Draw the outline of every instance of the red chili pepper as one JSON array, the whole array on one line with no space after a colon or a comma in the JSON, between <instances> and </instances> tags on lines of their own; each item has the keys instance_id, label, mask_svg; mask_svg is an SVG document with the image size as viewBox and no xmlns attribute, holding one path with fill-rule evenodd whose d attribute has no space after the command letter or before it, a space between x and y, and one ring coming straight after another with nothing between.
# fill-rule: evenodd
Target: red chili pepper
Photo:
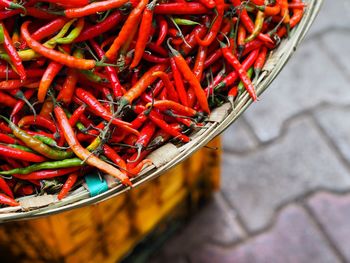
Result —
<instances>
[{"instance_id":1,"label":"red chili pepper","mask_svg":"<svg viewBox=\"0 0 350 263\"><path fill-rule=\"evenodd\" d=\"M75 69L69 68L67 72L67 76L61 90L58 95L57 97L57 101L61 101L62 102L66 105L68 105L71 103L72 99L75 89L76 85L78 81L78 75Z\"/></svg>"},{"instance_id":2,"label":"red chili pepper","mask_svg":"<svg viewBox=\"0 0 350 263\"><path fill-rule=\"evenodd\" d=\"M15 207L16 206L20 206L20 205L17 201L10 197L4 194L0 193L0 203L3 204Z\"/></svg>"},{"instance_id":3,"label":"red chili pepper","mask_svg":"<svg viewBox=\"0 0 350 263\"><path fill-rule=\"evenodd\" d=\"M173 48L172 48L169 43L169 48L171 51L172 55L179 70L186 81L188 81L191 86L194 90L196 94L197 99L203 111L207 113L210 113L210 111L206 95L200 84L200 83L196 77L192 72L185 60L178 51Z\"/></svg>"},{"instance_id":4,"label":"red chili pepper","mask_svg":"<svg viewBox=\"0 0 350 263\"><path fill-rule=\"evenodd\" d=\"M122 6L128 2L128 0L105 0L107 1L103 1L95 2L91 3L82 7L73 8L67 9L64 10L63 15L64 15L69 18L76 18L88 16L88 15L92 15L98 12L102 12L118 8Z\"/></svg>"},{"instance_id":5,"label":"red chili pepper","mask_svg":"<svg viewBox=\"0 0 350 263\"><path fill-rule=\"evenodd\" d=\"M38 42L31 38L31 36L28 30L28 27L31 21L27 21L22 24L21 29L21 34L23 38L27 43L29 47L33 49L36 52L56 62L60 63L69 67L81 69L91 69L95 67L96 66L103 65L103 62L102 64L93 60L89 59L84 59L76 58L72 56L53 50L47 48L42 45Z\"/></svg>"},{"instance_id":6,"label":"red chili pepper","mask_svg":"<svg viewBox=\"0 0 350 263\"><path fill-rule=\"evenodd\" d=\"M4 105L12 108L17 104L17 100L3 92L0 91L0 105Z\"/></svg>"},{"instance_id":7,"label":"red chili pepper","mask_svg":"<svg viewBox=\"0 0 350 263\"><path fill-rule=\"evenodd\" d=\"M179 139L184 142L189 142L190 140L190 138L188 136L184 135L177 130L172 127L164 121L161 114L152 110L149 115L149 119L160 128L162 129L174 137Z\"/></svg>"},{"instance_id":8,"label":"red chili pepper","mask_svg":"<svg viewBox=\"0 0 350 263\"><path fill-rule=\"evenodd\" d=\"M83 104L77 108L74 112L69 119L69 123L73 128L79 120L83 113L85 112L86 106L87 105Z\"/></svg>"},{"instance_id":9,"label":"red chili pepper","mask_svg":"<svg viewBox=\"0 0 350 263\"><path fill-rule=\"evenodd\" d=\"M207 55L207 47L201 46L198 49L197 55L195 63L193 70L194 75L196 76L199 81L202 79L202 76L206 59Z\"/></svg>"},{"instance_id":10,"label":"red chili pepper","mask_svg":"<svg viewBox=\"0 0 350 263\"><path fill-rule=\"evenodd\" d=\"M40 0L40 2L44 2L53 3L61 6L68 7L80 7L85 6L91 3L91 0Z\"/></svg>"},{"instance_id":11,"label":"red chili pepper","mask_svg":"<svg viewBox=\"0 0 350 263\"><path fill-rule=\"evenodd\" d=\"M73 167L69 168L65 168L50 170L42 170L33 172L28 174L22 175L17 174L19 175L14 174L13 176L22 180L40 180L53 178L76 172L82 168L80 167Z\"/></svg>"},{"instance_id":12,"label":"red chili pepper","mask_svg":"<svg viewBox=\"0 0 350 263\"><path fill-rule=\"evenodd\" d=\"M261 50L258 57L257 58L254 64L254 73L256 77L260 75L262 69L265 63L268 50L264 45L261 49Z\"/></svg>"},{"instance_id":13,"label":"red chili pepper","mask_svg":"<svg viewBox=\"0 0 350 263\"><path fill-rule=\"evenodd\" d=\"M200 4L201 3L205 6L210 9L215 8L216 4L214 0L199 0Z\"/></svg>"},{"instance_id":14,"label":"red chili pepper","mask_svg":"<svg viewBox=\"0 0 350 263\"><path fill-rule=\"evenodd\" d=\"M156 41L156 45L160 46L164 41L167 35L168 31L168 24L164 17L160 16L157 16L156 20L159 27L159 32L158 37Z\"/></svg>"},{"instance_id":15,"label":"red chili pepper","mask_svg":"<svg viewBox=\"0 0 350 263\"><path fill-rule=\"evenodd\" d=\"M222 82L219 83L215 88L215 90L222 89L222 88L227 87L233 84L239 77L239 75L237 71L233 71L225 77ZM259 54L259 49L255 49L250 53L246 59L242 62L242 66L243 70L247 71L254 63L257 58ZM209 92L212 92L214 90L209 90Z\"/></svg>"},{"instance_id":16,"label":"red chili pepper","mask_svg":"<svg viewBox=\"0 0 350 263\"><path fill-rule=\"evenodd\" d=\"M43 162L47 159L43 157L33 153L27 152L23 150L13 148L8 146L2 145L0 143L0 155L5 156L6 156L19 160L27 161L32 162Z\"/></svg>"},{"instance_id":17,"label":"red chili pepper","mask_svg":"<svg viewBox=\"0 0 350 263\"><path fill-rule=\"evenodd\" d=\"M291 17L289 22L290 26L291 29L295 27L301 20L303 16L304 12L304 10L303 9L295 8L294 10L293 8L293 13L292 17ZM279 29L277 33L277 34L281 39L287 32L288 34L288 31L286 27L282 27L284 28ZM293 3L301 3L301 0L293 0L292 4Z\"/></svg>"},{"instance_id":18,"label":"red chili pepper","mask_svg":"<svg viewBox=\"0 0 350 263\"><path fill-rule=\"evenodd\" d=\"M45 38L53 34L62 28L67 21L63 18L58 18L50 22L44 26L40 28L33 33L31 37L35 40L38 41L40 41Z\"/></svg>"},{"instance_id":19,"label":"red chili pepper","mask_svg":"<svg viewBox=\"0 0 350 263\"><path fill-rule=\"evenodd\" d=\"M90 109L93 112L98 116L99 116L107 121L110 121L115 125L126 131L130 132L134 134L139 134L137 133L139 132L132 128L130 123L123 121L117 118L116 118L105 109L91 93L83 89L79 88L77 88L75 92L78 98L82 100Z\"/></svg>"},{"instance_id":20,"label":"red chili pepper","mask_svg":"<svg viewBox=\"0 0 350 263\"><path fill-rule=\"evenodd\" d=\"M188 44L184 43L182 44L180 49L182 54L186 55L190 53L198 44L197 38L201 38L205 36L206 32L206 28L204 25L209 21L204 21L203 24L199 25L196 26L191 33L186 36L185 39L187 43Z\"/></svg>"},{"instance_id":21,"label":"red chili pepper","mask_svg":"<svg viewBox=\"0 0 350 263\"><path fill-rule=\"evenodd\" d=\"M165 58L157 57L153 55L148 53L149 52L145 52L142 54L142 58L149 62L158 64L162 64L167 63L169 62L169 58Z\"/></svg>"},{"instance_id":22,"label":"red chili pepper","mask_svg":"<svg viewBox=\"0 0 350 263\"><path fill-rule=\"evenodd\" d=\"M41 79L39 86L38 93L38 101L42 103L45 100L47 92L54 79L61 69L62 69L63 65L57 62L53 61L52 63L51 61Z\"/></svg>"},{"instance_id":23,"label":"red chili pepper","mask_svg":"<svg viewBox=\"0 0 350 263\"><path fill-rule=\"evenodd\" d=\"M197 42L202 46L209 46L215 39L220 30L224 14L224 0L213 0L215 1L215 5L217 12L215 19L213 23L209 32L204 39L205 40L201 40L197 35L196 38Z\"/></svg>"},{"instance_id":24,"label":"red chili pepper","mask_svg":"<svg viewBox=\"0 0 350 263\"><path fill-rule=\"evenodd\" d=\"M222 53L224 56L227 62L235 69L249 94L253 101L256 101L257 99L254 86L253 86L252 82L248 76L246 71L239 62L237 58L232 53L229 47L224 45L225 44L221 44Z\"/></svg>"},{"instance_id":25,"label":"red chili pepper","mask_svg":"<svg viewBox=\"0 0 350 263\"><path fill-rule=\"evenodd\" d=\"M24 106L26 102L24 101L29 99L35 92L35 90L31 89L24 91L24 95L21 91L23 98L24 99L19 100L13 108L10 117L11 117L15 116Z\"/></svg>"},{"instance_id":26,"label":"red chili pepper","mask_svg":"<svg viewBox=\"0 0 350 263\"><path fill-rule=\"evenodd\" d=\"M165 70L167 66L163 64L161 64L155 66L151 68L141 77L139 81L124 94L119 101L119 109L122 110L126 105L130 105L134 100L141 96L141 95L157 78L158 77L151 75L156 71L163 71Z\"/></svg>"},{"instance_id":27,"label":"red chili pepper","mask_svg":"<svg viewBox=\"0 0 350 263\"><path fill-rule=\"evenodd\" d=\"M122 21L123 17L122 13L118 10L116 11L115 11L104 20L102 22L95 24L83 29L78 38L75 39L74 42L83 42L81 41L91 40L96 37L114 28Z\"/></svg>"},{"instance_id":28,"label":"red chili pepper","mask_svg":"<svg viewBox=\"0 0 350 263\"><path fill-rule=\"evenodd\" d=\"M156 125L152 122L150 121L144 125L140 132L140 134L135 144L135 147L141 150L142 149L144 149L148 145L152 138L152 137L156 130Z\"/></svg>"},{"instance_id":29,"label":"red chili pepper","mask_svg":"<svg viewBox=\"0 0 350 263\"><path fill-rule=\"evenodd\" d=\"M15 79L19 77L18 73L13 70L8 68L9 67L4 66L0 66L0 78L11 78ZM26 69L26 74L31 77L33 78L37 77L41 77L44 73L44 70L42 69Z\"/></svg>"},{"instance_id":30,"label":"red chili pepper","mask_svg":"<svg viewBox=\"0 0 350 263\"><path fill-rule=\"evenodd\" d=\"M3 44L5 49L11 60L16 70L19 75L21 80L25 80L27 76L21 59L17 52L16 48L13 46L11 37L9 35L3 23L0 23L0 28L2 28L2 32L4 40Z\"/></svg>"},{"instance_id":31,"label":"red chili pepper","mask_svg":"<svg viewBox=\"0 0 350 263\"><path fill-rule=\"evenodd\" d=\"M51 114L53 110L53 103L50 99L46 99L42 106L41 110L39 114L41 116L47 119L50 119L51 118Z\"/></svg>"},{"instance_id":32,"label":"red chili pepper","mask_svg":"<svg viewBox=\"0 0 350 263\"><path fill-rule=\"evenodd\" d=\"M147 107L153 107L159 109L163 111L172 110L176 112L178 114L185 115L183 116L195 117L200 115L197 111L189 107L184 106L176 102L169 100L158 100L160 101L155 101L152 105L151 103L147 104Z\"/></svg>"},{"instance_id":33,"label":"red chili pepper","mask_svg":"<svg viewBox=\"0 0 350 263\"><path fill-rule=\"evenodd\" d=\"M170 62L172 71L176 89L179 96L179 99L182 104L186 106L188 106L187 96L183 81L182 77L179 71L174 58L170 58Z\"/></svg>"},{"instance_id":34,"label":"red chili pepper","mask_svg":"<svg viewBox=\"0 0 350 263\"><path fill-rule=\"evenodd\" d=\"M116 151L115 151L109 146L105 144L103 146L103 151L104 155L108 158L120 168L122 173L125 173L126 171L126 162L120 157Z\"/></svg>"},{"instance_id":35,"label":"red chili pepper","mask_svg":"<svg viewBox=\"0 0 350 263\"><path fill-rule=\"evenodd\" d=\"M77 173L73 173L69 175L60 192L57 197L58 199L59 200L60 200L67 196L67 195L76 182L79 176Z\"/></svg>"},{"instance_id":36,"label":"red chili pepper","mask_svg":"<svg viewBox=\"0 0 350 263\"><path fill-rule=\"evenodd\" d=\"M167 91L167 95L169 98L169 99L174 101L177 102L179 101L178 95L172 83L171 82L167 73L161 71L157 71L152 74L152 76L153 76L161 78L165 86Z\"/></svg>"},{"instance_id":37,"label":"red chili pepper","mask_svg":"<svg viewBox=\"0 0 350 263\"><path fill-rule=\"evenodd\" d=\"M144 53L147 42L149 40L151 31L153 15L154 9L156 5L156 0L153 0L152 2L148 4L143 12L141 23L139 28L139 32L138 37L136 43L134 57L132 62L130 66L130 68L135 68L140 62L142 58L143 53Z\"/></svg>"},{"instance_id":38,"label":"red chili pepper","mask_svg":"<svg viewBox=\"0 0 350 263\"><path fill-rule=\"evenodd\" d=\"M155 11L156 14L169 15L194 15L207 14L209 11L205 6L200 3L188 2L186 3L168 3L160 4L156 6Z\"/></svg>"},{"instance_id":39,"label":"red chili pepper","mask_svg":"<svg viewBox=\"0 0 350 263\"><path fill-rule=\"evenodd\" d=\"M24 117L18 122L18 125L20 128L25 127L31 125L36 125L44 128L52 132L53 133L55 133L57 129L55 123L54 123L48 119L39 115L37 116L32 115L28 115Z\"/></svg>"},{"instance_id":40,"label":"red chili pepper","mask_svg":"<svg viewBox=\"0 0 350 263\"><path fill-rule=\"evenodd\" d=\"M148 0L141 0L137 6L133 9L132 10L122 28L109 49L106 53L105 56L111 61L115 61L117 56L118 52L122 45L126 40L132 30L138 22L141 16L143 11L148 3Z\"/></svg>"}]
</instances>

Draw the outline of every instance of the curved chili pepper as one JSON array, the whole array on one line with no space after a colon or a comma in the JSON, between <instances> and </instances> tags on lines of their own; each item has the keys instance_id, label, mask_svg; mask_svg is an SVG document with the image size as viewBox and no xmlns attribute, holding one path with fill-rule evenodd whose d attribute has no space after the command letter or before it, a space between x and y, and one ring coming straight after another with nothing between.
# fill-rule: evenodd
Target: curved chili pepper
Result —
<instances>
[{"instance_id":1,"label":"curved chili pepper","mask_svg":"<svg viewBox=\"0 0 350 263\"><path fill-rule=\"evenodd\" d=\"M39 41L53 34L63 27L67 21L63 18L58 18L50 22L44 26L35 31L32 35L32 38L37 41Z\"/></svg>"},{"instance_id":2,"label":"curved chili pepper","mask_svg":"<svg viewBox=\"0 0 350 263\"><path fill-rule=\"evenodd\" d=\"M163 71L165 70L167 66L163 64L162 64L151 67L143 76L142 76L136 84L132 87L120 98L119 103L118 111L120 112L126 105L130 105L134 100L141 96L141 95L157 78L156 76L152 76L153 72L158 71Z\"/></svg>"},{"instance_id":3,"label":"curved chili pepper","mask_svg":"<svg viewBox=\"0 0 350 263\"><path fill-rule=\"evenodd\" d=\"M160 46L164 41L167 35L168 31L168 24L166 20L161 16L157 16L156 20L159 27L159 32L158 37L156 41L156 45Z\"/></svg>"},{"instance_id":4,"label":"curved chili pepper","mask_svg":"<svg viewBox=\"0 0 350 263\"><path fill-rule=\"evenodd\" d=\"M4 156L8 156L14 159L32 162L36 162L40 163L45 161L47 159L43 157L36 154L17 149L3 145L0 145L0 155Z\"/></svg>"},{"instance_id":5,"label":"curved chili pepper","mask_svg":"<svg viewBox=\"0 0 350 263\"><path fill-rule=\"evenodd\" d=\"M37 97L38 95L38 101L42 103L45 100L47 92L54 79L59 72L63 67L63 65L55 61L52 62L51 61L42 77L40 82Z\"/></svg>"},{"instance_id":6,"label":"curved chili pepper","mask_svg":"<svg viewBox=\"0 0 350 263\"><path fill-rule=\"evenodd\" d=\"M191 86L194 90L196 94L197 99L203 111L207 113L210 113L210 111L206 96L198 80L189 67L185 60L178 51L173 48L168 44L169 48L177 66L179 70L182 74L185 80L188 81Z\"/></svg>"},{"instance_id":7,"label":"curved chili pepper","mask_svg":"<svg viewBox=\"0 0 350 263\"><path fill-rule=\"evenodd\" d=\"M174 137L179 139L184 142L189 142L190 140L190 138L188 136L184 135L180 132L172 127L164 121L161 115L153 110L149 112L149 119L160 128L162 129Z\"/></svg>"},{"instance_id":8,"label":"curved chili pepper","mask_svg":"<svg viewBox=\"0 0 350 263\"><path fill-rule=\"evenodd\" d=\"M293 10L293 14L291 18L290 19L290 27L291 29L295 27L301 20L303 16L304 12L304 10L302 9L296 8L294 9ZM287 28L283 27L284 28L279 29L277 33L277 34L280 38L284 36L288 32ZM293 3L301 3L301 1L299 0L293 0L292 4Z\"/></svg>"},{"instance_id":9,"label":"curved chili pepper","mask_svg":"<svg viewBox=\"0 0 350 263\"><path fill-rule=\"evenodd\" d=\"M220 30L223 19L224 13L224 0L213 0L215 1L215 5L217 12L215 19L215 20L213 23L209 32L204 39L205 40L201 40L196 34L196 39L200 46L209 46L215 39Z\"/></svg>"},{"instance_id":10,"label":"curved chili pepper","mask_svg":"<svg viewBox=\"0 0 350 263\"><path fill-rule=\"evenodd\" d=\"M200 3L188 2L186 3L163 3L156 6L155 10L155 14L170 15L194 15L207 14L209 10L203 5Z\"/></svg>"},{"instance_id":11,"label":"curved chili pepper","mask_svg":"<svg viewBox=\"0 0 350 263\"><path fill-rule=\"evenodd\" d=\"M167 91L167 95L169 98L169 99L174 101L177 102L179 101L178 95L172 83L171 82L167 73L161 71L157 71L153 73L152 72L152 77L159 77L163 81L164 85L165 86Z\"/></svg>"},{"instance_id":12,"label":"curved chili pepper","mask_svg":"<svg viewBox=\"0 0 350 263\"><path fill-rule=\"evenodd\" d=\"M58 199L59 200L60 200L67 196L69 192L76 182L79 176L77 173L73 173L71 174L70 174L62 187L62 188L57 197Z\"/></svg>"},{"instance_id":13,"label":"curved chili pepper","mask_svg":"<svg viewBox=\"0 0 350 263\"><path fill-rule=\"evenodd\" d=\"M126 171L126 163L118 154L118 153L109 146L105 144L103 146L103 151L104 155L108 158L119 167L120 167L122 173Z\"/></svg>"},{"instance_id":14,"label":"curved chili pepper","mask_svg":"<svg viewBox=\"0 0 350 263\"><path fill-rule=\"evenodd\" d=\"M40 112L39 115L45 118L50 119L54 104L53 103L51 100L52 99L46 99L43 104Z\"/></svg>"},{"instance_id":15,"label":"curved chili pepper","mask_svg":"<svg viewBox=\"0 0 350 263\"><path fill-rule=\"evenodd\" d=\"M264 45L261 49L261 50L258 57L257 58L254 64L254 73L255 77L258 77L260 74L263 67L265 63L268 50Z\"/></svg>"},{"instance_id":16,"label":"curved chili pepper","mask_svg":"<svg viewBox=\"0 0 350 263\"><path fill-rule=\"evenodd\" d=\"M115 61L115 59L117 55L119 50L124 42L127 38L130 33L135 26L136 23L138 23L143 11L148 3L148 0L141 0L137 6L133 9L132 10L123 26L120 31L118 35L113 42L111 46L105 55L110 61Z\"/></svg>"},{"instance_id":17,"label":"curved chili pepper","mask_svg":"<svg viewBox=\"0 0 350 263\"><path fill-rule=\"evenodd\" d=\"M88 164L99 169L100 170L120 180L123 184L131 186L132 184L128 178L119 170L109 164L105 162L93 155L91 155L89 151L82 147L78 141L74 132L72 128L69 124L69 122L63 109L58 106L57 105L54 109L55 116L68 144L72 150L80 159L84 161Z\"/></svg>"},{"instance_id":18,"label":"curved chili pepper","mask_svg":"<svg viewBox=\"0 0 350 263\"><path fill-rule=\"evenodd\" d=\"M15 207L20 205L17 201L10 197L4 194L0 193L0 203L3 204Z\"/></svg>"},{"instance_id":19,"label":"curved chili pepper","mask_svg":"<svg viewBox=\"0 0 350 263\"><path fill-rule=\"evenodd\" d=\"M0 23L0 28L3 35L4 42L3 43L4 47L10 58L16 70L19 75L21 80L25 80L27 76L21 59L17 52L16 48L13 46L12 41L3 23Z\"/></svg>"},{"instance_id":20,"label":"curved chili pepper","mask_svg":"<svg viewBox=\"0 0 350 263\"><path fill-rule=\"evenodd\" d=\"M159 109L163 111L170 110L174 111L177 113L182 115L191 117L202 116L200 113L193 109L189 107L184 106L176 102L169 100L158 100L160 101L156 101L152 104L147 104L146 107L153 107Z\"/></svg>"},{"instance_id":21,"label":"curved chili pepper","mask_svg":"<svg viewBox=\"0 0 350 263\"><path fill-rule=\"evenodd\" d=\"M56 126L53 122L46 118L41 116L28 115L24 117L18 122L18 127L20 128L31 125L37 125L42 127L54 133L56 132Z\"/></svg>"},{"instance_id":22,"label":"curved chili pepper","mask_svg":"<svg viewBox=\"0 0 350 263\"><path fill-rule=\"evenodd\" d=\"M130 66L130 68L135 68L140 62L146 46L147 42L149 39L152 25L153 13L155 7L157 2L157 0L153 0L152 2L148 4L143 12L141 23L139 28L139 32L138 37L136 43L134 57L132 62Z\"/></svg>"},{"instance_id":23,"label":"curved chili pepper","mask_svg":"<svg viewBox=\"0 0 350 263\"><path fill-rule=\"evenodd\" d=\"M197 55L194 67L192 71L199 81L202 79L202 76L206 59L207 55L207 47L201 46L198 49Z\"/></svg>"},{"instance_id":24,"label":"curved chili pepper","mask_svg":"<svg viewBox=\"0 0 350 263\"><path fill-rule=\"evenodd\" d=\"M84 18L79 18L75 27L66 37L58 38L56 41L57 44L69 44L71 43L79 36L83 29L85 22Z\"/></svg>"},{"instance_id":25,"label":"curved chili pepper","mask_svg":"<svg viewBox=\"0 0 350 263\"><path fill-rule=\"evenodd\" d=\"M35 92L35 90L31 89L24 91L24 95L20 90L20 94L18 96L20 99L13 108L11 113L10 116L11 118L17 114L23 107L26 103L29 104L28 100ZM33 107L31 104L30 107Z\"/></svg>"},{"instance_id":26,"label":"curved chili pepper","mask_svg":"<svg viewBox=\"0 0 350 263\"><path fill-rule=\"evenodd\" d=\"M17 100L3 92L0 91L0 105L4 105L6 106L14 108L17 103Z\"/></svg>"},{"instance_id":27,"label":"curved chili pepper","mask_svg":"<svg viewBox=\"0 0 350 263\"><path fill-rule=\"evenodd\" d=\"M246 43L251 41L255 39L261 31L263 26L264 20L264 13L262 11L258 11L257 14L255 22L255 26L253 32L252 30L251 35L246 38L244 42Z\"/></svg>"},{"instance_id":28,"label":"curved chili pepper","mask_svg":"<svg viewBox=\"0 0 350 263\"><path fill-rule=\"evenodd\" d=\"M61 176L72 173L72 172L76 172L80 169L82 168L78 167L69 167L71 168L66 168L58 169L52 168L55 170L44 170L36 171L28 173L17 173L19 174L14 173L10 173L11 175L22 180L40 180L52 178ZM10 171L14 171L16 169L14 169ZM20 169L17 170L21 171ZM25 169L27 168L22 168Z\"/></svg>"},{"instance_id":29,"label":"curved chili pepper","mask_svg":"<svg viewBox=\"0 0 350 263\"><path fill-rule=\"evenodd\" d=\"M88 40L91 40L96 37L112 29L118 25L121 21L123 17L122 13L118 10L116 10L106 18L106 19L99 23L91 25L91 26L84 28L82 32L80 34L74 41L75 42L80 42Z\"/></svg>"},{"instance_id":30,"label":"curved chili pepper","mask_svg":"<svg viewBox=\"0 0 350 263\"><path fill-rule=\"evenodd\" d=\"M27 21L22 24L21 30L21 34L24 40L27 42L28 46L36 52L56 62L60 63L69 67L81 69L91 69L97 66L103 66L106 64L89 59L84 59L76 58L72 56L53 50L49 49L42 45L38 42L32 39L28 30L28 25L32 22Z\"/></svg>"},{"instance_id":31,"label":"curved chili pepper","mask_svg":"<svg viewBox=\"0 0 350 263\"><path fill-rule=\"evenodd\" d=\"M239 75L237 71L233 71L227 75L223 80L223 81L218 84L215 88L215 90L219 90L225 87L227 87L233 84L239 77ZM242 63L242 67L245 71L247 70L253 65L259 54L259 49L256 49L252 51L248 56Z\"/></svg>"},{"instance_id":32,"label":"curved chili pepper","mask_svg":"<svg viewBox=\"0 0 350 263\"><path fill-rule=\"evenodd\" d=\"M98 12L103 12L109 10L118 8L122 6L128 2L130 0L105 0L107 1L103 1L95 2L91 3L82 7L81 7L66 9L62 12L55 12L58 14L64 15L65 17L72 18L77 18L86 16L94 14Z\"/></svg>"},{"instance_id":33,"label":"curved chili pepper","mask_svg":"<svg viewBox=\"0 0 350 263\"><path fill-rule=\"evenodd\" d=\"M223 52L223 55L226 60L235 70L242 81L244 85L244 86L253 100L254 101L258 100L257 99L257 95L256 97L255 89L250 79L247 75L247 73L238 60L232 53L229 47L223 44L224 43L219 43L221 44L221 48Z\"/></svg>"},{"instance_id":34,"label":"curved chili pepper","mask_svg":"<svg viewBox=\"0 0 350 263\"><path fill-rule=\"evenodd\" d=\"M256 6L256 8L263 12L264 12L265 16L274 16L280 14L281 10L280 6L278 2L275 2L277 3L273 6L268 6L264 5L260 6Z\"/></svg>"},{"instance_id":35,"label":"curved chili pepper","mask_svg":"<svg viewBox=\"0 0 350 263\"><path fill-rule=\"evenodd\" d=\"M115 125L126 131L130 132L134 134L138 134L139 133L135 129L131 128L131 124L129 123L116 118L105 109L91 93L87 91L80 88L77 88L75 92L78 98L82 100L90 109L92 111L98 116L108 121L110 121Z\"/></svg>"}]
</instances>

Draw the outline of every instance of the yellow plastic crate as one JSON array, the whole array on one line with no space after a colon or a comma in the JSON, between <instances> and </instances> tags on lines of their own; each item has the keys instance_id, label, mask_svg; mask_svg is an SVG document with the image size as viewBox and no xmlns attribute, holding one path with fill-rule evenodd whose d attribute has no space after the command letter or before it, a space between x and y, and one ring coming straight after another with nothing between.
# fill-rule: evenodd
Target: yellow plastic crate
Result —
<instances>
[{"instance_id":1,"label":"yellow plastic crate","mask_svg":"<svg viewBox=\"0 0 350 263\"><path fill-rule=\"evenodd\" d=\"M185 161L157 179L134 189L124 194L96 205L90 206L35 220L7 223L0 226L0 247L4 252L2 258L6 256L8 261L15 262L56 262L77 263L82 262L86 263L93 262L116 262L132 251L134 247L156 228L159 224L181 207L194 208L203 197L208 197L219 186L220 176L220 139L216 139L209 144L210 148L204 148ZM180 212L190 214L190 210ZM210 149L214 147L219 150Z\"/></svg>"}]
</instances>

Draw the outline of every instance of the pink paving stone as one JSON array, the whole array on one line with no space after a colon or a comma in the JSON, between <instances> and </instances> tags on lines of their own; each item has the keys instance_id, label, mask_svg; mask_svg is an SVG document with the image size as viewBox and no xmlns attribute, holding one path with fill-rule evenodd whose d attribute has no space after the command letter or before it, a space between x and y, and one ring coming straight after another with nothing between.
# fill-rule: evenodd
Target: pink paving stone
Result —
<instances>
[{"instance_id":1,"label":"pink paving stone","mask_svg":"<svg viewBox=\"0 0 350 263\"><path fill-rule=\"evenodd\" d=\"M210 263L214 262L227 263L310 263L314 262L321 263L335 263L340 262L336 256L328 246L323 236L317 229L314 224L302 208L295 205L289 205L286 209L282 210L274 226L266 232L259 235L236 247L221 247L207 244L200 250L193 251L190 256L191 263Z\"/></svg>"},{"instance_id":2,"label":"pink paving stone","mask_svg":"<svg viewBox=\"0 0 350 263\"><path fill-rule=\"evenodd\" d=\"M312 197L308 202L309 207L310 207L325 230L326 232L341 252L348 262L350 262L350 194L344 195L341 196L329 193L319 193Z\"/></svg>"}]
</instances>

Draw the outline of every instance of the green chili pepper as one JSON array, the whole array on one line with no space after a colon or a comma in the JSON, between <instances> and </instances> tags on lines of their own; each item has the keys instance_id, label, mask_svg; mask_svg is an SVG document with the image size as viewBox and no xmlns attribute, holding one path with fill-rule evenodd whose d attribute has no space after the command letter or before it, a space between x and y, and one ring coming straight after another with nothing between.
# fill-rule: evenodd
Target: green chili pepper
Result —
<instances>
[{"instance_id":1,"label":"green chili pepper","mask_svg":"<svg viewBox=\"0 0 350 263\"><path fill-rule=\"evenodd\" d=\"M191 26L194 25L200 25L200 23L190 20L181 18L175 18L173 19L176 24L179 25Z\"/></svg>"},{"instance_id":2,"label":"green chili pepper","mask_svg":"<svg viewBox=\"0 0 350 263\"><path fill-rule=\"evenodd\" d=\"M84 25L84 18L80 18L77 23L76 27L65 37L64 38L60 38L56 39L56 43L61 44L69 44L71 43L79 36L83 29Z\"/></svg>"},{"instance_id":3,"label":"green chili pepper","mask_svg":"<svg viewBox=\"0 0 350 263\"><path fill-rule=\"evenodd\" d=\"M78 158L70 158L72 159L68 159L57 161L45 162L36 164L22 168L18 168L6 171L1 171L0 173L1 175L22 174L28 174L37 171L47 169L53 169L66 168L82 166L83 164L82 160Z\"/></svg>"},{"instance_id":4,"label":"green chili pepper","mask_svg":"<svg viewBox=\"0 0 350 263\"><path fill-rule=\"evenodd\" d=\"M5 40L4 34L4 30L2 25L0 25L0 44L3 44Z\"/></svg>"}]
</instances>

